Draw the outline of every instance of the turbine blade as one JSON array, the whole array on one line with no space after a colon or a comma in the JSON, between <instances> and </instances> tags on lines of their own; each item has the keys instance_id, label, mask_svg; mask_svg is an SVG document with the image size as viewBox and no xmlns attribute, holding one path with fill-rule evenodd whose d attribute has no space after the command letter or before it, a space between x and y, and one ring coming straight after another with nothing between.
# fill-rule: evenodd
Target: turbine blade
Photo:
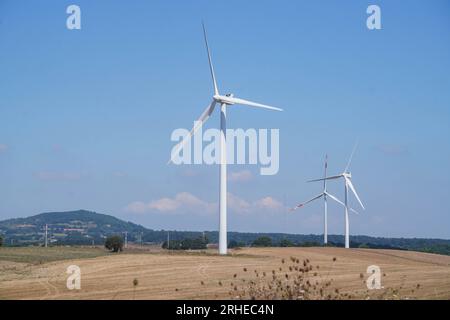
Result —
<instances>
[{"instance_id":1,"label":"turbine blade","mask_svg":"<svg viewBox=\"0 0 450 320\"><path fill-rule=\"evenodd\" d=\"M202 126L210 116L214 110L216 103L214 99L211 104L206 108L199 118L195 123L194 126L188 135L183 138L183 140L178 143L173 150L174 150L171 155L171 157L167 164L169 164L173 161L172 157L173 155L178 153L181 149L190 139Z\"/></svg>"},{"instance_id":2,"label":"turbine blade","mask_svg":"<svg viewBox=\"0 0 450 320\"><path fill-rule=\"evenodd\" d=\"M334 196L327 192L326 191L326 195L330 197L330 198L334 200L340 204L345 207L345 204ZM352 208L349 208L349 210L357 214L359 214L359 212L358 212Z\"/></svg>"},{"instance_id":3,"label":"turbine blade","mask_svg":"<svg viewBox=\"0 0 450 320\"><path fill-rule=\"evenodd\" d=\"M326 191L326 195L340 204L345 207L345 204L336 197L331 194L327 192ZM359 214L359 212L358 212L352 208L349 208L349 210L357 214Z\"/></svg>"},{"instance_id":4,"label":"turbine blade","mask_svg":"<svg viewBox=\"0 0 450 320\"><path fill-rule=\"evenodd\" d=\"M338 203L345 207L345 204L336 197L333 195L327 192L326 191L326 195Z\"/></svg>"},{"instance_id":5,"label":"turbine blade","mask_svg":"<svg viewBox=\"0 0 450 320\"><path fill-rule=\"evenodd\" d=\"M208 43L206 29L204 23L202 23L203 28L204 38L207 50L209 65L212 78L213 82L214 90L214 94L217 95L219 94L216 80L215 75L214 68L212 62L210 51Z\"/></svg>"},{"instance_id":6,"label":"turbine blade","mask_svg":"<svg viewBox=\"0 0 450 320\"><path fill-rule=\"evenodd\" d=\"M304 206L305 205L313 201L322 197L326 193L321 193L320 195L316 196L309 200L305 202L299 204L295 207L290 209L290 211L293 211Z\"/></svg>"},{"instance_id":7,"label":"turbine blade","mask_svg":"<svg viewBox=\"0 0 450 320\"><path fill-rule=\"evenodd\" d=\"M362 208L365 210L365 208L358 195L350 179L349 178L345 178L346 181L351 190L357 199Z\"/></svg>"},{"instance_id":8,"label":"turbine blade","mask_svg":"<svg viewBox=\"0 0 450 320\"><path fill-rule=\"evenodd\" d=\"M275 107L258 103L242 99L238 98L231 97L227 97L227 101L228 100L233 103L243 105L254 107L262 108L272 110L279 111L283 111L282 109Z\"/></svg>"},{"instance_id":9,"label":"turbine blade","mask_svg":"<svg viewBox=\"0 0 450 320\"><path fill-rule=\"evenodd\" d=\"M311 180L306 181L308 182L315 182L327 180L337 179L343 176L342 174L340 175L332 176L324 178L317 179Z\"/></svg>"},{"instance_id":10,"label":"turbine blade","mask_svg":"<svg viewBox=\"0 0 450 320\"><path fill-rule=\"evenodd\" d=\"M355 144L349 159L344 171L345 172L347 172L348 168L349 168L354 154L358 146L359 142L357 141Z\"/></svg>"},{"instance_id":11,"label":"turbine blade","mask_svg":"<svg viewBox=\"0 0 450 320\"><path fill-rule=\"evenodd\" d=\"M326 191L326 195L330 197L330 198L334 200L340 204L345 207L345 204L334 196L327 192ZM357 214L359 214L359 212L358 212L352 208L349 208L349 210Z\"/></svg>"}]
</instances>

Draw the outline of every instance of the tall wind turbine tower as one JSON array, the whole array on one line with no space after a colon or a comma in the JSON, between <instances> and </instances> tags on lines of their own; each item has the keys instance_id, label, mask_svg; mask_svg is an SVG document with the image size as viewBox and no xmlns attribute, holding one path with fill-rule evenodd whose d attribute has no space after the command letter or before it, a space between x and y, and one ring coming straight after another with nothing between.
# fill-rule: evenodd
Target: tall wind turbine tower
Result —
<instances>
[{"instance_id":1,"label":"tall wind turbine tower","mask_svg":"<svg viewBox=\"0 0 450 320\"><path fill-rule=\"evenodd\" d=\"M210 116L214 111L216 104L220 104L220 171L219 194L219 253L223 255L227 253L227 166L226 143L226 133L227 107L234 105L241 105L278 111L282 111L282 109L254 102L234 97L232 93L222 95L219 93L209 48L205 26L203 24L203 31L208 57L209 64L213 85L213 93L212 102L206 108L199 118L194 124L194 126L190 133L173 149L169 163L173 160L174 155L178 154L183 147Z\"/></svg>"}]
</instances>

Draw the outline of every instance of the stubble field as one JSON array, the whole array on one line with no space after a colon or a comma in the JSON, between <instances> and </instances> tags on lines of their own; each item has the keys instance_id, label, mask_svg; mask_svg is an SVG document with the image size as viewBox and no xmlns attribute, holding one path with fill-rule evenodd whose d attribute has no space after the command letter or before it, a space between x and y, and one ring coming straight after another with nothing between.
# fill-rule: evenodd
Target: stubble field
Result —
<instances>
[{"instance_id":1,"label":"stubble field","mask_svg":"<svg viewBox=\"0 0 450 320\"><path fill-rule=\"evenodd\" d=\"M320 248L246 248L232 251L229 256L216 256L215 251L197 252L170 252L156 249L146 250L133 249L119 254L110 254L99 248L0 248L0 299L224 299L237 298L237 294L232 288L237 284L242 289L250 280L261 281L257 274L277 272L281 269L280 273L289 273L288 263L293 256L301 261L308 259L315 269L318 265L317 275L311 278L320 282L330 281L332 290L338 289L340 293L350 293L353 299L361 299L367 297L367 289L365 281L369 276L366 272L368 266L377 264L381 269L381 283L384 288L377 292L392 288L400 291L388 298L433 299L450 299L450 256L405 251L364 249ZM66 271L69 265L78 265L81 270L81 290L68 290L66 284L68 275ZM138 281L137 286L133 285L134 278Z\"/></svg>"}]
</instances>

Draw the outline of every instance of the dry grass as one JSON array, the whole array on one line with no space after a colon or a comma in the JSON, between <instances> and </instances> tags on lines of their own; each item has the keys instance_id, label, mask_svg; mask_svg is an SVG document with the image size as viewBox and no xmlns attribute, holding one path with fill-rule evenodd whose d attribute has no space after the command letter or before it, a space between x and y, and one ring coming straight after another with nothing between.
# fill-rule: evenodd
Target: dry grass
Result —
<instances>
[{"instance_id":1,"label":"dry grass","mask_svg":"<svg viewBox=\"0 0 450 320\"><path fill-rule=\"evenodd\" d=\"M0 247L0 261L5 261L20 262L34 264L41 264L54 261L78 258L94 258L100 256L108 255L109 252L100 247L67 247L62 246L58 247L50 247L46 248L42 247Z\"/></svg>"},{"instance_id":2,"label":"dry grass","mask_svg":"<svg viewBox=\"0 0 450 320\"><path fill-rule=\"evenodd\" d=\"M374 264L380 266L382 273L382 285L386 288L369 292L370 298L377 299L396 296L417 299L450 299L450 257L423 253L387 250L326 248L247 248L233 251L231 256L217 256L214 251L185 254L181 252L169 253L160 251L109 255L86 259L73 257L68 260L56 261L40 264L0 261L0 298L7 299L213 299L221 298L230 300L230 283L244 280L250 282L256 278L255 268L260 278L265 272L268 276L274 269L280 275L288 270L291 257L296 257L301 264L308 258L313 269L310 277L318 277L331 284L327 287L328 295L338 289L339 298L365 299L368 295L365 283L367 266ZM66 267L76 263L81 269L81 291L71 291L66 288ZM279 263L284 258L286 264Z\"/></svg>"}]
</instances>

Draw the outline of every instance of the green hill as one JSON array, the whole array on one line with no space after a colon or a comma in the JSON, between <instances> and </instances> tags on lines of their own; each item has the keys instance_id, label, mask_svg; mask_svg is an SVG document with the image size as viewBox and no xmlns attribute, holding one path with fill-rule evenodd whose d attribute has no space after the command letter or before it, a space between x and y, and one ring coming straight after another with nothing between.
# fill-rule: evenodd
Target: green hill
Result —
<instances>
[{"instance_id":1,"label":"green hill","mask_svg":"<svg viewBox=\"0 0 450 320\"><path fill-rule=\"evenodd\" d=\"M48 225L49 242L55 244L84 244L103 243L105 237L112 234L119 234L127 232L131 241L147 230L143 227L139 225L121 220L112 216L84 210L77 211L44 213L25 218L17 218L0 221L0 232L5 239L5 244L11 245L43 244L45 226Z\"/></svg>"}]
</instances>

